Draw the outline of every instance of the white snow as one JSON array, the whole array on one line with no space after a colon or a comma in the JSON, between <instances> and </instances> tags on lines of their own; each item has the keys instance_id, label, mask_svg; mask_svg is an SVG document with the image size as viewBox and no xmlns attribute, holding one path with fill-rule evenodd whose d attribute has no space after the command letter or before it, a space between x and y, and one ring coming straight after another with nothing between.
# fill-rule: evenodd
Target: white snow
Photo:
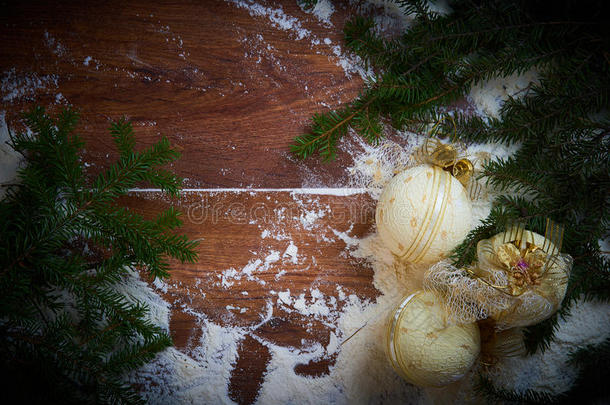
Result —
<instances>
[{"instance_id":1,"label":"white snow","mask_svg":"<svg viewBox=\"0 0 610 405\"><path fill-rule=\"evenodd\" d=\"M281 6L274 8L264 6L254 1L242 0L226 0L241 8L246 9L251 16L256 17L266 17L271 23L275 27L281 30L293 32L297 40L301 40L307 36L311 35L311 31L302 27L301 22L296 18L286 14Z\"/></svg>"},{"instance_id":2,"label":"white snow","mask_svg":"<svg viewBox=\"0 0 610 405\"><path fill-rule=\"evenodd\" d=\"M285 257L289 257L291 261L294 265L298 263L298 247L294 244L295 243L291 240L289 245L285 251L282 256Z\"/></svg>"},{"instance_id":3,"label":"white snow","mask_svg":"<svg viewBox=\"0 0 610 405\"><path fill-rule=\"evenodd\" d=\"M10 146L10 135L5 120L5 112L0 110L0 199L4 197L8 185L14 183L16 180L17 172L23 161L23 157Z\"/></svg>"},{"instance_id":4,"label":"white snow","mask_svg":"<svg viewBox=\"0 0 610 405\"><path fill-rule=\"evenodd\" d=\"M19 100L33 100L38 90L54 88L58 88L58 77L55 75L41 75L31 72L18 72L13 68L3 73L0 85L0 90L3 102L13 102Z\"/></svg>"}]
</instances>

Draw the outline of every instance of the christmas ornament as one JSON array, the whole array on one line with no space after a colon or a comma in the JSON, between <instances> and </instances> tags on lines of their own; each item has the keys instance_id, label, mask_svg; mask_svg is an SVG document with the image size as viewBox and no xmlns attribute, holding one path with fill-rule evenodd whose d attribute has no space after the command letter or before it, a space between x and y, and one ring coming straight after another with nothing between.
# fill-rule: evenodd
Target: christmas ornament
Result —
<instances>
[{"instance_id":1,"label":"christmas ornament","mask_svg":"<svg viewBox=\"0 0 610 405\"><path fill-rule=\"evenodd\" d=\"M448 317L454 322L469 322L489 318L494 320L496 329L501 330L532 325L545 320L557 311L566 293L567 283L572 263L571 257L560 253L563 234L563 228L548 219L545 236L524 229L524 224L509 225L507 231L481 241L477 245L477 263L473 268L458 269L443 261L431 267L424 278L424 288L442 296L447 304Z\"/></svg>"},{"instance_id":2,"label":"christmas ornament","mask_svg":"<svg viewBox=\"0 0 610 405\"><path fill-rule=\"evenodd\" d=\"M566 293L568 279L572 264L571 256L560 254L561 244L563 236L563 228L548 219L545 236L524 229L524 224L512 225L508 230L489 239L480 241L477 246L478 263L473 273L481 280L494 288L501 293L511 297L508 308L496 308L489 314L501 328L533 325L547 319L557 311Z\"/></svg>"},{"instance_id":3,"label":"christmas ornament","mask_svg":"<svg viewBox=\"0 0 610 405\"><path fill-rule=\"evenodd\" d=\"M386 245L400 260L406 262L428 264L442 259L463 239L471 228L472 218L471 200L465 186L470 183L473 170L472 163L466 159L457 160L458 150L451 145L444 144L435 139L429 139L415 154L416 160L422 164L399 173L385 186L378 203L376 213L376 221L379 234Z\"/></svg>"},{"instance_id":4,"label":"christmas ornament","mask_svg":"<svg viewBox=\"0 0 610 405\"><path fill-rule=\"evenodd\" d=\"M476 323L457 325L447 323L446 310L441 298L429 291L418 291L405 299L398 307L390 320L387 335L387 353L393 367L404 379L415 385L440 387L461 379L474 363L480 351L480 340L479 329Z\"/></svg>"}]
</instances>

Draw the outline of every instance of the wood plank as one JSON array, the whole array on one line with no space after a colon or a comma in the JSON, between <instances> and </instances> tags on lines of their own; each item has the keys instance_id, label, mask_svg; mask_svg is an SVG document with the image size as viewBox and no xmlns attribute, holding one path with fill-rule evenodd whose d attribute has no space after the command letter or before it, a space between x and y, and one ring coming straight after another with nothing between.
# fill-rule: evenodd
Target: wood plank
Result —
<instances>
[{"instance_id":1,"label":"wood plank","mask_svg":"<svg viewBox=\"0 0 610 405\"><path fill-rule=\"evenodd\" d=\"M292 139L304 131L312 115L352 99L363 85L359 75L347 75L340 66L335 47L343 42L341 29L351 10L339 2L330 27L302 11L293 0L258 3L298 19L301 28L310 32L299 40L299 31L278 29L267 16L251 16L247 10L221 0L150 3L142 0L95 2L52 1L11 2L0 5L0 71L3 77L0 92L9 126L19 129L19 113L33 104L51 105L51 111L70 103L81 112L80 132L88 143L84 158L91 176L106 168L117 155L107 130L110 121L125 115L133 122L139 147L148 146L164 135L182 152L182 158L171 167L193 187L249 187L286 188L314 186L338 187L346 185L345 170L352 158L342 151L334 163L321 165L318 158L299 163L287 152ZM263 341L300 350L317 343L327 347L338 315L350 295L374 301L379 292L372 286L372 268L346 254L346 244L339 235L359 237L372 233L374 206L368 195L334 196L312 196L287 193L251 193L187 193L179 200L165 200L156 193L136 193L122 199L121 203L149 218L174 203L185 213L183 233L201 240L198 263L190 265L172 262L172 278L159 291L172 307L170 330L176 346L188 355L200 344L202 318L224 326L236 326L253 329L239 344L237 361L229 385L230 398L243 405L255 401L270 355ZM337 305L325 316L306 315L295 304L283 305L278 294L288 292L308 305L315 301L311 291L319 291L326 306ZM312 377L327 374L335 359L335 354L295 366L295 373Z\"/></svg>"},{"instance_id":2,"label":"wood plank","mask_svg":"<svg viewBox=\"0 0 610 405\"><path fill-rule=\"evenodd\" d=\"M378 293L372 284L373 271L368 264L346 255L346 242L339 236L362 237L372 232L374 220L374 202L366 193L348 196L295 194L287 192L259 192L243 193L227 192L203 193L189 192L175 202L160 198L158 193L135 193L122 199L121 204L150 219L173 202L184 214L182 231L191 238L201 240L198 248L199 262L192 264L173 262L171 279L159 291L172 306L171 330L176 346L188 354L201 336L201 320L205 319L224 326L239 326L253 330L240 345L239 358L230 382L230 393L238 403L249 404L255 399L270 357L267 349L262 349L259 340L302 351L316 343L328 347L331 333L337 329L336 320L346 302L346 296L354 295L361 299L374 300ZM324 304L333 310L323 316L307 315L293 305L284 305L278 294L289 290L292 298L303 296L305 302L311 304L314 300L312 291L319 291L324 298ZM311 376L327 374L335 359L335 354L295 367L295 373Z\"/></svg>"},{"instance_id":3,"label":"wood plank","mask_svg":"<svg viewBox=\"0 0 610 405\"><path fill-rule=\"evenodd\" d=\"M11 97L10 87L1 86L8 122L16 127L19 112L33 103L53 104L58 96L60 104L68 102L80 110L82 118L81 132L88 143L85 159L92 174L99 172L116 153L107 131L109 120L126 115L134 122L139 145L149 145L165 134L182 152L184 157L173 166L178 174L188 179L187 185L198 187L299 187L314 167L319 184L339 185L346 157L342 155L334 164L320 166L316 160L298 164L288 154L288 146L305 128L312 114L352 99L363 84L359 76L346 77L333 48L342 42L341 28L348 12L339 7L332 17L337 27L329 28L301 10L294 0L265 4L268 9L282 9L286 16L297 18L309 34L300 40L298 31L277 29L266 16L251 16L247 10L225 1L158 3L138 0L95 3L64 1L6 2L0 10L0 69L5 80L47 79L46 86L27 97Z\"/></svg>"},{"instance_id":4,"label":"wood plank","mask_svg":"<svg viewBox=\"0 0 610 405\"><path fill-rule=\"evenodd\" d=\"M348 232L351 237L360 237L371 232L374 219L374 204L366 193L345 197L329 195L292 195L286 192L242 193L187 193L172 203L184 213L182 231L191 238L201 240L198 249L199 261L195 264L172 263L172 277L167 289L175 304L188 304L191 309L204 314L213 321L224 324L251 326L261 321L261 314L266 314L266 301L272 294L290 288L292 293L297 295L317 286L325 295L337 296L337 285L343 288L346 295L355 294L363 298L372 298L377 294L372 286L372 271L364 264L352 258L347 258L344 252L346 245L334 232ZM135 193L121 201L132 210L150 218L170 205L169 201L147 193ZM246 274L230 277L232 267L237 273L246 268L253 269L250 277ZM227 304L247 309L243 313L226 309ZM290 245L298 247L297 258L290 257ZM271 257L272 262L266 267L265 259L276 252L279 258ZM305 219L309 216L317 219L310 222ZM186 286L191 286L196 291L187 291Z\"/></svg>"},{"instance_id":5,"label":"wood plank","mask_svg":"<svg viewBox=\"0 0 610 405\"><path fill-rule=\"evenodd\" d=\"M246 336L244 340L240 342L237 361L230 380L229 391L229 397L239 404L249 405L255 402L259 389L263 382L264 373L267 369L266 365L271 359L271 355L268 348L250 336Z\"/></svg>"}]
</instances>

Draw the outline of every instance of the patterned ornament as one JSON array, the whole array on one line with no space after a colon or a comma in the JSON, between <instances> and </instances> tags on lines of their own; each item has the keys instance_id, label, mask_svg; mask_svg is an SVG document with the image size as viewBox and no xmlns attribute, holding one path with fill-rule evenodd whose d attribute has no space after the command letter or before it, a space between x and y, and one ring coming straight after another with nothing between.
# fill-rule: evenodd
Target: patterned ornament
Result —
<instances>
[{"instance_id":1,"label":"patterned ornament","mask_svg":"<svg viewBox=\"0 0 610 405\"><path fill-rule=\"evenodd\" d=\"M377 206L376 215L377 228L381 238L389 249L394 253L399 260L404 262L428 264L441 260L466 236L471 227L472 219L471 199L465 186L471 184L473 165L466 159L458 159L458 152L454 147L430 138L415 154L415 159L422 164L397 174L387 185L381 195Z\"/></svg>"},{"instance_id":2,"label":"patterned ornament","mask_svg":"<svg viewBox=\"0 0 610 405\"><path fill-rule=\"evenodd\" d=\"M509 225L507 231L481 241L477 245L477 264L471 268L459 269L444 262L438 264L429 269L424 280L425 289L435 292L443 296L447 303L448 315L455 322L469 322L489 318L494 320L496 329L501 330L532 325L547 319L557 311L565 295L572 262L571 256L560 253L563 234L562 227L548 220L545 236L526 230L523 224Z\"/></svg>"},{"instance_id":3,"label":"patterned ornament","mask_svg":"<svg viewBox=\"0 0 610 405\"><path fill-rule=\"evenodd\" d=\"M418 291L405 299L393 313L388 326L386 346L388 356L393 367L405 380L413 384L424 387L432 386L439 387L452 383L462 378L474 364L480 352L480 340L479 329L476 323L457 325L448 323L442 298L429 291Z\"/></svg>"}]
</instances>

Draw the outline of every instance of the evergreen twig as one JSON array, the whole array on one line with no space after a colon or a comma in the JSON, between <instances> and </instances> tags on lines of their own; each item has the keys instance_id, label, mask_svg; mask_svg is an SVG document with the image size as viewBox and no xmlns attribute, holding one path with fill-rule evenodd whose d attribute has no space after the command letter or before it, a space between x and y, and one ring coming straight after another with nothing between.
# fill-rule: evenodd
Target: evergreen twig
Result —
<instances>
[{"instance_id":1,"label":"evergreen twig","mask_svg":"<svg viewBox=\"0 0 610 405\"><path fill-rule=\"evenodd\" d=\"M124 379L126 373L153 359L156 353L172 344L168 333L147 319L148 307L117 292L116 286L126 281L130 267L144 268L152 279L169 277L168 256L187 263L196 260L196 243L174 232L181 224L178 211L170 207L153 220L146 220L125 208L117 206L116 200L137 183L146 181L159 187L172 196L178 195L181 180L161 167L180 156L165 138L144 151L135 151L135 137L130 123L123 119L112 124L110 131L120 154L118 161L90 182L85 178L79 154L84 142L74 133L79 116L68 108L52 119L42 108L36 107L24 117L32 133L19 133L12 138L13 148L25 156L27 163L18 173L19 181L8 187L6 196L0 203L0 351L3 371L2 388L15 401L27 403L143 403L141 397ZM90 249L76 249L76 241L84 242Z\"/></svg>"},{"instance_id":2,"label":"evergreen twig","mask_svg":"<svg viewBox=\"0 0 610 405\"><path fill-rule=\"evenodd\" d=\"M418 131L430 124L441 121L440 130L452 134L455 121L458 139L465 142L494 142L519 145L518 151L510 158L488 162L482 174L487 184L504 193L494 201L491 213L455 250L452 257L456 265L465 266L476 260L476 242L501 231L509 220L524 220L528 229L544 234L544 219L548 217L565 226L563 251L575 258L566 295L559 313L544 322L525 329L526 347L530 353L546 349L552 341L559 319L568 315L572 303L580 298L610 301L610 268L608 257L600 252L599 240L610 237L610 116L610 31L599 1L492 1L458 0L451 3L451 12L446 15L432 14L426 0L399 0L398 4L415 18L415 23L397 38L387 39L376 34L372 19L358 16L346 23L344 30L346 46L376 71L376 75L365 83L365 89L359 97L345 108L314 116L311 131L297 139L291 151L303 159L319 151L325 160L334 158L337 140L351 127L371 142L378 142L382 120L388 118L395 128ZM499 117L486 118L454 112L451 120L443 120L447 104L467 95L473 86L488 80L526 72L533 69L539 78L502 104ZM495 388L489 380L480 385L492 397L508 400L543 402L554 399L537 392L517 394ZM587 347L582 352L583 371L590 364L598 347ZM338 123L341 127L330 136L321 136ZM607 383L599 391L608 392Z\"/></svg>"}]
</instances>

